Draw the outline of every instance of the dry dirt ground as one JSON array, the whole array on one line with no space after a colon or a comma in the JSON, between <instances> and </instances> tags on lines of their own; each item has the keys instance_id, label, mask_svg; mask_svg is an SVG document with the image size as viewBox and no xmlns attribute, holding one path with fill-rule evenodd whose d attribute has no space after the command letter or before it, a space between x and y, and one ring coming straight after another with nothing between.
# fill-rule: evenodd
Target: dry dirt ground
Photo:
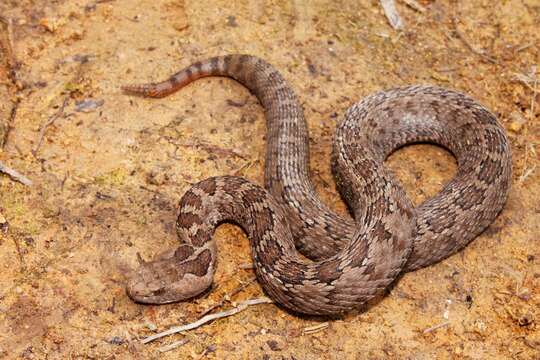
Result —
<instances>
[{"instance_id":1,"label":"dry dirt ground","mask_svg":"<svg viewBox=\"0 0 540 360\"><path fill-rule=\"evenodd\" d=\"M423 12L397 0L397 8L406 24L403 31L392 30L377 1L283 0L196 1L168 0L4 0L0 3L2 56L0 66L1 161L32 179L33 186L25 186L4 175L0 176L0 229L0 357L31 359L152 359L205 358L228 359L508 359L540 359L540 205L539 130L540 0L473 1L418 0ZM304 106L310 127L313 179L323 199L341 212L346 211L335 190L328 162L335 124L351 104L373 91L405 84L430 83L461 90L488 106L507 128L513 151L513 185L506 208L489 229L462 252L434 266L404 275L386 296L367 308L333 319L295 316L272 304L260 305L185 333L143 345L139 340L174 325L195 321L211 306L214 312L226 310L246 299L264 296L251 271L248 243L241 231L230 224L220 227L216 235L220 249L220 261L213 291L194 301L163 306L146 306L133 303L125 294L126 273L137 264L137 252L145 259L176 245L174 229L176 203L192 183L213 175L237 174L262 184L265 136L263 111L254 97L232 80L213 78L201 80L165 99L153 100L125 96L119 89L120 84L161 79L190 62L213 55L241 52L257 55L274 64L295 89ZM418 145L398 151L388 162L417 203L438 191L457 169L452 156L436 146ZM187 343L164 353L164 346L180 340Z\"/></svg>"}]
</instances>

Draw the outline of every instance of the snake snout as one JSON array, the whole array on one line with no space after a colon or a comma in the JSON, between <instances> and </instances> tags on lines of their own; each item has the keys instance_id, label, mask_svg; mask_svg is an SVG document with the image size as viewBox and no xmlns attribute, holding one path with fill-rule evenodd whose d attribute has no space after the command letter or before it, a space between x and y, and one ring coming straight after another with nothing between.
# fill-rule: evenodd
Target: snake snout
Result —
<instances>
[{"instance_id":1,"label":"snake snout","mask_svg":"<svg viewBox=\"0 0 540 360\"><path fill-rule=\"evenodd\" d=\"M166 258L143 263L138 269L133 271L127 282L126 290L129 297L138 303L151 304L162 304L187 300L196 296L202 293L209 288L212 282L213 272L208 271L200 275L190 273L186 271L179 271L181 264L170 258Z\"/></svg>"}]
</instances>

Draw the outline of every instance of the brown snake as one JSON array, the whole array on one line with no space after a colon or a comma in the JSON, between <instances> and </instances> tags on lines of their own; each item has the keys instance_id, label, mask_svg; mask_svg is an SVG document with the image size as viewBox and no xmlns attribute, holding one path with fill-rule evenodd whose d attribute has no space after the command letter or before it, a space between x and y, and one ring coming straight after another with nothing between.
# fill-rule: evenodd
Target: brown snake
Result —
<instances>
[{"instance_id":1,"label":"brown snake","mask_svg":"<svg viewBox=\"0 0 540 360\"><path fill-rule=\"evenodd\" d=\"M204 76L225 76L237 80L255 94L265 109L268 135L265 171L265 189L242 178L229 176L209 178L200 182L187 191L181 200L176 229L182 244L173 252L167 252L150 262L143 263L128 282L127 290L130 298L143 303L167 303L186 299L198 295L211 285L216 266L216 245L211 235L221 222L233 222L242 227L250 240L257 277L269 296L290 310L308 314L337 314L359 306L386 288L403 271L409 271L432 264L462 249L493 221L504 205L511 181L511 153L505 133L493 114L464 94L433 86L410 86L372 94L350 108L336 130L332 160L332 167L340 193L351 210L354 219L339 216L319 200L309 176L308 132L302 109L295 94L277 70L262 59L246 55L228 55L194 63L163 82L122 87L125 92L151 97L163 97ZM401 186L384 166L384 161L391 152L404 145L419 142L431 142L445 147L456 157L458 164L457 174L437 195L414 208ZM309 258L300 257L296 249Z\"/></svg>"}]
</instances>

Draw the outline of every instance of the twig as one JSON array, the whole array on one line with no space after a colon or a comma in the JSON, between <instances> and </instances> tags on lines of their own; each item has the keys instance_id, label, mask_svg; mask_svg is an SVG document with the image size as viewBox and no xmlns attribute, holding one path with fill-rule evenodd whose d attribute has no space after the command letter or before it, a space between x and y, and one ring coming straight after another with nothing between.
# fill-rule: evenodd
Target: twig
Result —
<instances>
[{"instance_id":1,"label":"twig","mask_svg":"<svg viewBox=\"0 0 540 360\"><path fill-rule=\"evenodd\" d=\"M245 160L249 160L245 156L233 150L219 147L220 146L200 142L193 144L178 144L183 147L194 148L199 148L209 153L218 155L219 156L230 156L239 158Z\"/></svg>"},{"instance_id":2,"label":"twig","mask_svg":"<svg viewBox=\"0 0 540 360\"><path fill-rule=\"evenodd\" d=\"M535 349L540 350L540 341L537 340L529 339L525 336L518 336L517 339L522 339L525 344L526 345L533 349Z\"/></svg>"},{"instance_id":3,"label":"twig","mask_svg":"<svg viewBox=\"0 0 540 360\"><path fill-rule=\"evenodd\" d=\"M531 69L530 73L527 74L514 72L513 74L514 74L513 80L521 82L531 90L534 91L534 87L533 84L538 81L538 80L533 70L535 70L533 66L533 69Z\"/></svg>"},{"instance_id":4,"label":"twig","mask_svg":"<svg viewBox=\"0 0 540 360\"><path fill-rule=\"evenodd\" d=\"M242 172L247 169L248 169L252 166L254 162L253 161L249 161L247 162L239 168L232 173L236 176L241 176Z\"/></svg>"},{"instance_id":5,"label":"twig","mask_svg":"<svg viewBox=\"0 0 540 360\"><path fill-rule=\"evenodd\" d=\"M447 326L451 323L449 321L445 321L447 322L444 322L426 329L422 332L425 334L430 333L440 328L442 328Z\"/></svg>"},{"instance_id":6,"label":"twig","mask_svg":"<svg viewBox=\"0 0 540 360\"><path fill-rule=\"evenodd\" d=\"M209 307L200 314L200 316L203 316L207 314L217 308L223 306L226 302L231 300L229 299L244 290L256 280L256 277L252 277L247 281L236 288L228 294L225 294L222 300L219 302Z\"/></svg>"},{"instance_id":7,"label":"twig","mask_svg":"<svg viewBox=\"0 0 540 360\"><path fill-rule=\"evenodd\" d=\"M309 327L307 327L303 329L303 333L304 335L308 335L316 333L328 328L329 324L328 322L325 322L323 323Z\"/></svg>"},{"instance_id":8,"label":"twig","mask_svg":"<svg viewBox=\"0 0 540 360\"><path fill-rule=\"evenodd\" d=\"M478 50L470 44L463 34L458 30L456 19L455 18L452 20L453 26L453 31L455 34L471 52L481 57L485 60L494 64L498 64L499 62L494 58L485 54L485 52L483 51Z\"/></svg>"},{"instance_id":9,"label":"twig","mask_svg":"<svg viewBox=\"0 0 540 360\"><path fill-rule=\"evenodd\" d=\"M11 109L9 119L7 122L7 127L4 134L3 139L0 139L0 147L3 148L7 142L10 133L12 128L12 124L16 121L15 120L17 113L18 108L20 103L20 99L18 97L17 100L13 102L13 106Z\"/></svg>"},{"instance_id":10,"label":"twig","mask_svg":"<svg viewBox=\"0 0 540 360\"><path fill-rule=\"evenodd\" d=\"M180 326L176 326L169 329L163 332L144 338L144 339L140 341L144 344L148 343L160 338L177 333L183 332L197 328L207 323L217 319L231 316L236 314L244 310L249 306L260 304L265 304L274 302L272 300L266 297L260 297L262 298L250 299L245 301L239 304L235 307L231 309L213 314L207 315L192 323Z\"/></svg>"},{"instance_id":11,"label":"twig","mask_svg":"<svg viewBox=\"0 0 540 360\"><path fill-rule=\"evenodd\" d=\"M530 114L530 120L533 121L534 119L534 106L536 101L536 97L538 89L537 90L538 80L538 76L536 76L536 66L531 67L531 75L534 79L533 84L533 93L531 97Z\"/></svg>"},{"instance_id":12,"label":"twig","mask_svg":"<svg viewBox=\"0 0 540 360\"><path fill-rule=\"evenodd\" d=\"M536 66L533 66L528 73L514 73L514 80L520 81L532 91L530 108L529 111L529 120L533 123L535 119L535 105L536 99L538 92L538 83L539 79L536 73L537 71ZM528 159L529 155L529 151L533 153L534 156L536 156L535 145L534 143L526 145L525 150L524 163L522 173L519 178L517 182L521 183L535 171L536 165L530 168L527 168Z\"/></svg>"},{"instance_id":13,"label":"twig","mask_svg":"<svg viewBox=\"0 0 540 360\"><path fill-rule=\"evenodd\" d=\"M21 88L20 84L18 80L17 72L20 66L15 54L13 36L13 22L11 18L7 18L3 16L0 16L0 21L5 25L6 31L6 36L5 41L0 41L0 46L3 44L8 70L9 68L8 76L15 89ZM17 96L13 102L13 106L10 113L9 119L6 124L6 129L3 137L0 141L0 147L3 147L6 143L14 121L20 100Z\"/></svg>"},{"instance_id":14,"label":"twig","mask_svg":"<svg viewBox=\"0 0 540 360\"><path fill-rule=\"evenodd\" d=\"M4 235L5 234L8 232L9 228L9 224L1 212L0 213L0 233L1 231Z\"/></svg>"},{"instance_id":15,"label":"twig","mask_svg":"<svg viewBox=\"0 0 540 360\"><path fill-rule=\"evenodd\" d=\"M243 264L238 265L239 269L246 270L255 269L255 265L252 263L243 263Z\"/></svg>"},{"instance_id":16,"label":"twig","mask_svg":"<svg viewBox=\"0 0 540 360\"><path fill-rule=\"evenodd\" d=\"M10 79L15 86L17 86L17 71L20 65L16 58L14 49L13 32L13 22L11 18L7 18L3 16L0 16L0 22L5 23L7 37L6 38L6 43L5 48L6 52L6 56L9 68L9 75Z\"/></svg>"},{"instance_id":17,"label":"twig","mask_svg":"<svg viewBox=\"0 0 540 360\"><path fill-rule=\"evenodd\" d=\"M516 52L518 53L531 47L535 44L533 43L527 43L522 45L521 45L515 49L515 53Z\"/></svg>"},{"instance_id":18,"label":"twig","mask_svg":"<svg viewBox=\"0 0 540 360\"><path fill-rule=\"evenodd\" d=\"M10 236L15 246L18 256L20 264L21 270L22 271L24 271L26 267L21 249L20 242L20 234L17 232L16 232Z\"/></svg>"},{"instance_id":19,"label":"twig","mask_svg":"<svg viewBox=\"0 0 540 360\"><path fill-rule=\"evenodd\" d=\"M215 345L211 345L207 347L206 347L204 351L200 354L198 356L194 357L194 360L198 360L202 359L208 354L215 351L216 350L216 346Z\"/></svg>"},{"instance_id":20,"label":"twig","mask_svg":"<svg viewBox=\"0 0 540 360\"><path fill-rule=\"evenodd\" d=\"M32 181L17 171L9 167L8 167L0 161L0 172L4 173L10 176L12 179L17 181L27 186L31 186L32 185Z\"/></svg>"},{"instance_id":21,"label":"twig","mask_svg":"<svg viewBox=\"0 0 540 360\"><path fill-rule=\"evenodd\" d=\"M520 184L524 182L536 169L536 165L530 168L526 168L526 163L523 172L520 176L518 180L518 181Z\"/></svg>"},{"instance_id":22,"label":"twig","mask_svg":"<svg viewBox=\"0 0 540 360\"><path fill-rule=\"evenodd\" d=\"M158 351L162 352L166 352L174 349L184 345L189 342L189 339L185 339L184 337L184 339L174 342L166 346L165 346L158 348Z\"/></svg>"},{"instance_id":23,"label":"twig","mask_svg":"<svg viewBox=\"0 0 540 360\"><path fill-rule=\"evenodd\" d=\"M416 1L414 0L402 0L403 2L413 9L417 11L422 13L426 12L426 8Z\"/></svg>"},{"instance_id":24,"label":"twig","mask_svg":"<svg viewBox=\"0 0 540 360\"><path fill-rule=\"evenodd\" d=\"M57 112L50 116L46 123L42 125L39 134L38 140L36 145L32 151L32 153L36 158L37 153L43 142L44 138L46 132L48 127L52 125L59 117L63 115L65 108L69 101L71 92L75 89L71 89L67 95L66 94L62 103ZM77 70L70 83L74 84L78 84L81 80L83 75L83 71L88 61L83 60L78 62ZM64 115L64 118L71 116L73 114Z\"/></svg>"},{"instance_id":25,"label":"twig","mask_svg":"<svg viewBox=\"0 0 540 360\"><path fill-rule=\"evenodd\" d=\"M49 118L45 124L41 127L38 139L38 141L32 152L32 153L35 157L37 153L42 144L46 130L51 125L61 116L69 100L69 97L66 97L57 112L51 116Z\"/></svg>"},{"instance_id":26,"label":"twig","mask_svg":"<svg viewBox=\"0 0 540 360\"><path fill-rule=\"evenodd\" d=\"M380 0L380 3L389 22L392 27L397 30L400 30L404 28L404 24L399 14L396 9L394 0Z\"/></svg>"}]
</instances>

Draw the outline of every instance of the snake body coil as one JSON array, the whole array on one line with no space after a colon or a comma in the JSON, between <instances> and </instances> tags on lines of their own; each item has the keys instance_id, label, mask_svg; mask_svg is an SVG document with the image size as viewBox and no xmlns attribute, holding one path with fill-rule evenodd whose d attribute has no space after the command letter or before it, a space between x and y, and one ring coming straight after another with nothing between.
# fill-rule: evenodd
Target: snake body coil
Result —
<instances>
[{"instance_id":1,"label":"snake body coil","mask_svg":"<svg viewBox=\"0 0 540 360\"><path fill-rule=\"evenodd\" d=\"M183 300L197 295L210 286L215 271L216 246L212 236L216 226L225 221L240 224L250 239L257 277L267 293L277 302L294 311L309 314L336 314L357 307L385 289L400 273L432 264L462 249L494 220L506 201L511 179L511 154L505 132L491 113L472 99L460 93L432 86L413 86L389 90L370 95L350 108L336 131L332 160L332 168L341 194L351 210L354 219L339 216L319 200L309 176L308 132L302 109L293 91L276 69L262 59L246 55L228 55L195 63L161 83L124 86L126 92L152 97L160 97L170 94L196 79L207 76L227 76L239 81L255 94L265 109L268 129L265 171L265 189L246 180L229 176L210 178L195 185L184 195L180 203L177 231L182 243L175 252L165 253L153 261L142 264L128 283L128 293L134 300L145 303L163 303ZM458 173L437 195L414 208L401 186L383 164L389 153L402 146L418 142L428 142L438 144L450 150L458 162ZM311 259L300 257L296 249Z\"/></svg>"}]
</instances>

